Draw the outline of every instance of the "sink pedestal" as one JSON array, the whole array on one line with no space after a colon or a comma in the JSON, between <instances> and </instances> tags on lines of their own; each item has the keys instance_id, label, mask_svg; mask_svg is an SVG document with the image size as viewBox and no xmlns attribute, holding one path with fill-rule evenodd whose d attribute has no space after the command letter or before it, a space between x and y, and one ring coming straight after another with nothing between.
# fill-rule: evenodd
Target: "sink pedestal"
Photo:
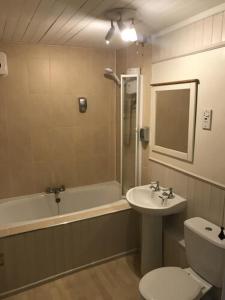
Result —
<instances>
[{"instance_id":1,"label":"sink pedestal","mask_svg":"<svg viewBox=\"0 0 225 300\"><path fill-rule=\"evenodd\" d=\"M165 194L166 198L162 200L162 194L164 188L160 187L160 191L153 191L149 188L149 184L144 186L138 186L131 189L127 192L126 197L131 207L140 213L142 217L142 224L141 267L141 271L143 275L147 272L157 268L161 267L163 262L163 229L162 231L163 216L175 214L181 212L185 208L187 200L174 193L172 194Z\"/></svg>"},{"instance_id":2,"label":"sink pedestal","mask_svg":"<svg viewBox=\"0 0 225 300\"><path fill-rule=\"evenodd\" d=\"M142 224L141 228L142 232L141 241L141 271L142 275L143 275L152 270L158 268L162 266L162 250L163 246L162 239L163 234L162 227L162 217L158 216L154 216L143 214L142 215Z\"/></svg>"}]
</instances>

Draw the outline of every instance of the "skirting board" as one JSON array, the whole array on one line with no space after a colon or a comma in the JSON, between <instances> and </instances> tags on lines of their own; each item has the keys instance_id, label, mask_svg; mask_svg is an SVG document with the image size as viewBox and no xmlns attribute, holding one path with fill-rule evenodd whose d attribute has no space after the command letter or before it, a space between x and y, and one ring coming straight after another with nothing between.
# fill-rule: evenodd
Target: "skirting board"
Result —
<instances>
[{"instance_id":1,"label":"skirting board","mask_svg":"<svg viewBox=\"0 0 225 300\"><path fill-rule=\"evenodd\" d=\"M221 183L214 181L202 176L196 174L185 170L181 168L173 166L174 165L169 164L157 159L150 157L149 156L149 160L165 166L169 168L173 169L177 171L190 176L196 178L200 180L211 184L224 190L225 190L225 185Z\"/></svg>"},{"instance_id":2,"label":"skirting board","mask_svg":"<svg viewBox=\"0 0 225 300\"><path fill-rule=\"evenodd\" d=\"M27 290L46 283L60 278L82 270L100 264L104 263L108 261L116 259L129 254L135 253L139 250L136 248L128 251L117 254L103 259L98 260L82 266L72 269L69 270L62 273L51 276L39 281L20 287L16 289L5 292L0 294L0 299L7 297L23 292Z\"/></svg>"}]
</instances>

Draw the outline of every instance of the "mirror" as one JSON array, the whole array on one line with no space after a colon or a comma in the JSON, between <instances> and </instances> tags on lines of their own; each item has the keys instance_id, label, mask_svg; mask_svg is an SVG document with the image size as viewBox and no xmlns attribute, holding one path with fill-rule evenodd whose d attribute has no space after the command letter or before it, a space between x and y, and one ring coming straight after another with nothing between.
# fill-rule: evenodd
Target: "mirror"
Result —
<instances>
[{"instance_id":1,"label":"mirror","mask_svg":"<svg viewBox=\"0 0 225 300\"><path fill-rule=\"evenodd\" d=\"M193 161L194 132L195 126L196 88L196 82L189 83L174 84L155 86L152 88L151 123L151 145L152 151L155 151L181 159L189 161Z\"/></svg>"}]
</instances>

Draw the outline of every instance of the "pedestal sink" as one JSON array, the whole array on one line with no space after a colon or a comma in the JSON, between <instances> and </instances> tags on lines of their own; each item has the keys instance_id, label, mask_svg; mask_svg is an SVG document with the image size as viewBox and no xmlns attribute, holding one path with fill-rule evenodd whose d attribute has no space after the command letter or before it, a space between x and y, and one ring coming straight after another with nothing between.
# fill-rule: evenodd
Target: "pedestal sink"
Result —
<instances>
[{"instance_id":1,"label":"pedestal sink","mask_svg":"<svg viewBox=\"0 0 225 300\"><path fill-rule=\"evenodd\" d=\"M160 188L160 191L155 191L151 189L149 185L135 187L129 190L126 195L127 200L132 208L142 214L142 238L141 261L141 271L143 275L148 272L154 269L162 266L163 228L162 229L163 216L169 215L176 214L180 212L185 209L186 204L186 200L173 192L173 199L169 199L161 194L163 194L163 188Z\"/></svg>"}]
</instances>

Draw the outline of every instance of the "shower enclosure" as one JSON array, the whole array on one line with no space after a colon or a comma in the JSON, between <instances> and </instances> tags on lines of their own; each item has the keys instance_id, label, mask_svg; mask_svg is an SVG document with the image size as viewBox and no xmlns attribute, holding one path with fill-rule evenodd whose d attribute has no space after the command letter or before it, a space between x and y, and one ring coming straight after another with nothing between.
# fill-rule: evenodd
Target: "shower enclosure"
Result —
<instances>
[{"instance_id":1,"label":"shower enclosure","mask_svg":"<svg viewBox=\"0 0 225 300\"><path fill-rule=\"evenodd\" d=\"M141 111L140 107L141 103L140 98L141 100L141 75L131 74L129 75L121 75L121 149L120 158L121 156L120 167L121 165L120 175L122 187L122 194L125 195L128 189L129 189L140 184L141 152L141 147L139 134L140 130L141 118Z\"/></svg>"}]
</instances>

